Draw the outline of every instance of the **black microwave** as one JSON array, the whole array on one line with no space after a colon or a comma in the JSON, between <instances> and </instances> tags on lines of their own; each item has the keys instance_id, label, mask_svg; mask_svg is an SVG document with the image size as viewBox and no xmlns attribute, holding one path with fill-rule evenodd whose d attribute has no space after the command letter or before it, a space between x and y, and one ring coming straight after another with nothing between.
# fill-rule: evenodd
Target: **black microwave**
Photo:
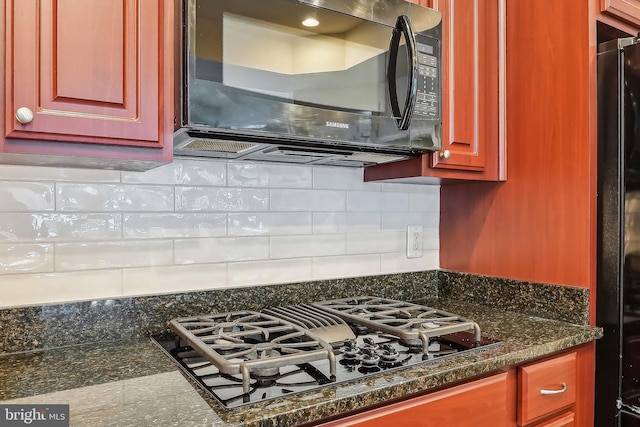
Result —
<instances>
[{"instance_id":1,"label":"black microwave","mask_svg":"<svg viewBox=\"0 0 640 427\"><path fill-rule=\"evenodd\" d=\"M403 159L441 148L441 14L437 11L401 0L186 0L181 2L179 73L179 97L174 144L174 155L279 162L363 166Z\"/></svg>"}]
</instances>

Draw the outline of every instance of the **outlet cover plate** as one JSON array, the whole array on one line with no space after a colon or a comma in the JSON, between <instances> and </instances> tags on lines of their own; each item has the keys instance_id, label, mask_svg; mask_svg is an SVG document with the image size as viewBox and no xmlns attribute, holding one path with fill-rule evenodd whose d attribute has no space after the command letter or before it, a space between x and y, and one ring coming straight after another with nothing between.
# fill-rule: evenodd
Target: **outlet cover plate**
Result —
<instances>
[{"instance_id":1,"label":"outlet cover plate","mask_svg":"<svg viewBox=\"0 0 640 427\"><path fill-rule=\"evenodd\" d=\"M423 251L423 227L420 225L407 225L407 258L418 258L422 257Z\"/></svg>"}]
</instances>

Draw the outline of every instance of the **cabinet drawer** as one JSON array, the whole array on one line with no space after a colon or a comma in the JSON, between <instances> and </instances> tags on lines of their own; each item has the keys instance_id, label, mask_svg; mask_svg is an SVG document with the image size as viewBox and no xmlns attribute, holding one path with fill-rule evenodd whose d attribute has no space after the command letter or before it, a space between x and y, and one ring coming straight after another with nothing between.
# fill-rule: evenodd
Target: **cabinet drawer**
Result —
<instances>
[{"instance_id":1,"label":"cabinet drawer","mask_svg":"<svg viewBox=\"0 0 640 427\"><path fill-rule=\"evenodd\" d=\"M575 427L575 413L571 412L567 412L560 415L544 422L535 425L535 427Z\"/></svg>"},{"instance_id":2,"label":"cabinet drawer","mask_svg":"<svg viewBox=\"0 0 640 427\"><path fill-rule=\"evenodd\" d=\"M518 384L518 424L523 426L542 416L551 414L559 409L575 403L576 397L576 353L572 353L525 366L519 367Z\"/></svg>"},{"instance_id":3,"label":"cabinet drawer","mask_svg":"<svg viewBox=\"0 0 640 427\"><path fill-rule=\"evenodd\" d=\"M320 427L478 427L507 427L513 425L514 411L512 398L515 386L512 372L502 373L433 393L392 404L320 425Z\"/></svg>"}]
</instances>

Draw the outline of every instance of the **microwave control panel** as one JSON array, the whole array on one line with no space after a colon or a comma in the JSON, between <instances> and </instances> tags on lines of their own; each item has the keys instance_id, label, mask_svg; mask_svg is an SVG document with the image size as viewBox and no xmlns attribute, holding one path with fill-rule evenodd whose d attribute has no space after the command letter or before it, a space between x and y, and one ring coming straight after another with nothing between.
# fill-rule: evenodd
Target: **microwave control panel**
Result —
<instances>
[{"instance_id":1,"label":"microwave control panel","mask_svg":"<svg viewBox=\"0 0 640 427\"><path fill-rule=\"evenodd\" d=\"M441 86L440 82L439 45L438 41L429 37L423 36L416 34L416 41L418 61L418 79L415 109L414 114L427 119L440 120L440 112Z\"/></svg>"}]
</instances>

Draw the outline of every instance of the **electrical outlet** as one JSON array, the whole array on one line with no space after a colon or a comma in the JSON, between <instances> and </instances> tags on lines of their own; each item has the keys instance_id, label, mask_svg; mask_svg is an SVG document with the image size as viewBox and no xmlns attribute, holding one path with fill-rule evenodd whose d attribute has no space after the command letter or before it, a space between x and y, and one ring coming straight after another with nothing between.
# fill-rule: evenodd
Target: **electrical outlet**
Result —
<instances>
[{"instance_id":1,"label":"electrical outlet","mask_svg":"<svg viewBox=\"0 0 640 427\"><path fill-rule=\"evenodd\" d=\"M423 252L423 227L420 225L407 225L407 258L418 258L422 256Z\"/></svg>"}]
</instances>

